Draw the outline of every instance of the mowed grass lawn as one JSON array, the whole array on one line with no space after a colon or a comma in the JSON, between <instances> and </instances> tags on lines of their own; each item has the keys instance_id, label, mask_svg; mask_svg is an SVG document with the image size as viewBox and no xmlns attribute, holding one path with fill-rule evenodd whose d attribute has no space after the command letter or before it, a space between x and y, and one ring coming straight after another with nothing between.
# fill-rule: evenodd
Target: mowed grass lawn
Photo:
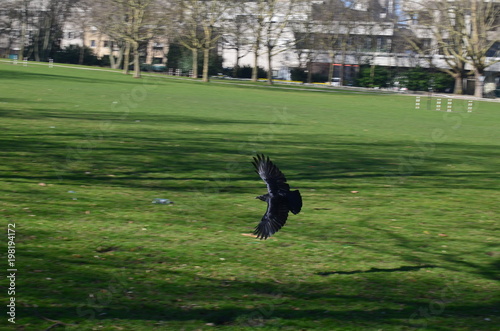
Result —
<instances>
[{"instance_id":1,"label":"mowed grass lawn","mask_svg":"<svg viewBox=\"0 0 500 331\"><path fill-rule=\"evenodd\" d=\"M454 100L454 113L427 110L427 99L423 97L421 110L414 109L415 97L331 91L284 90L259 86L196 82L157 76L135 79L117 73L31 65L24 67L1 62L0 67L1 211L5 235L9 224L15 224L15 325L7 321L8 279L2 281L3 308L1 329L38 330L65 328L69 330L235 330L394 330L498 330L500 319L498 192L500 103L475 102L473 112L468 114L466 100ZM304 206L300 214L290 216L287 225L265 242L250 235L267 207L255 198L267 189L249 163L256 153L268 154L286 175L291 186L302 191ZM2 245L2 269L8 269L7 245ZM154 198L172 199L172 205L152 204ZM428 106L434 110L436 99Z\"/></svg>"}]
</instances>

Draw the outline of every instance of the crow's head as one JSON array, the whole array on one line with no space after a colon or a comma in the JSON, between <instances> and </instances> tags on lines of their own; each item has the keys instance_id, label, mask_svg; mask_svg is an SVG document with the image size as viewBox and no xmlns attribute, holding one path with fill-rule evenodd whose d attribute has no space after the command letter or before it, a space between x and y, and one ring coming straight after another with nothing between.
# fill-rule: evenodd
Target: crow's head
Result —
<instances>
[{"instance_id":1,"label":"crow's head","mask_svg":"<svg viewBox=\"0 0 500 331\"><path fill-rule=\"evenodd\" d=\"M265 195L261 195L254 198L257 199L258 199L262 201L266 201L266 198L267 194Z\"/></svg>"}]
</instances>

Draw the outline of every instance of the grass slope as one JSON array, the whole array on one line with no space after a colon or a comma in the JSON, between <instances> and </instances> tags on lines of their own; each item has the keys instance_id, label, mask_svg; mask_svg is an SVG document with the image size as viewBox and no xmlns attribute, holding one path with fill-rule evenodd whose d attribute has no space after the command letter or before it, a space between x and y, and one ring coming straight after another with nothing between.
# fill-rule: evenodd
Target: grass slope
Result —
<instances>
[{"instance_id":1,"label":"grass slope","mask_svg":"<svg viewBox=\"0 0 500 331\"><path fill-rule=\"evenodd\" d=\"M414 98L408 96L286 90L149 77L139 80L116 73L35 66L23 67L0 63L1 193L0 210L6 230L8 222L16 224L16 326L21 331L63 326L68 330L243 330L258 326L262 330L408 330L425 327L430 330L494 330L499 323L498 174L498 126L500 115L497 103L476 102L472 113L466 113L466 101L455 100L455 113L414 110ZM300 188L305 203L302 213L290 217L286 226L271 239L260 242L249 235L265 210L265 204L253 198L265 192L265 185L252 170L251 156L258 152L268 154L286 175L292 188ZM174 200L174 205L151 204L154 197ZM0 328L13 329L4 314ZM7 248L1 250L7 266Z\"/></svg>"}]
</instances>

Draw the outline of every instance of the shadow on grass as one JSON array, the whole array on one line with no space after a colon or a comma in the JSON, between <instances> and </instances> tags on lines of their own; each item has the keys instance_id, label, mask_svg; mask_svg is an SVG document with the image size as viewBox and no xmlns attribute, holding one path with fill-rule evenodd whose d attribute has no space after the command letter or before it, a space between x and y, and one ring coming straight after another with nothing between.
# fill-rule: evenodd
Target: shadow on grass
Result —
<instances>
[{"instance_id":1,"label":"shadow on grass","mask_svg":"<svg viewBox=\"0 0 500 331\"><path fill-rule=\"evenodd\" d=\"M63 176L66 180L111 181L125 186L140 187L144 181L153 180L174 190L176 185L169 185L169 173L179 174L178 179L183 180L193 179L211 181L224 177L233 180L255 180L250 157L259 151L269 155L288 177L292 185L299 187L301 181L312 182L327 181L332 189L339 188L332 180L358 180L371 181L377 185L388 185L419 189L428 187L453 188L466 188L491 190L495 187L487 184L497 177L497 147L493 145L479 145L456 143L425 144L417 145L412 141L390 141L368 142L356 135L318 134L294 133L301 126L286 120L278 121L270 130L271 119L248 119L211 117L204 113L188 114L159 114L139 113L140 124L131 119L126 121L117 119L120 114L111 112L34 109L22 112L22 117L37 120L55 118L80 123L81 131L72 127L70 132L61 125L54 129L47 128L45 132L23 133L4 137L1 155L13 159L27 155L52 166L56 178ZM47 178L39 168L36 175L18 171L6 177ZM477 163L474 169L455 169L456 165L468 164L469 159ZM99 175L95 168L115 175L114 179ZM92 176L81 176L86 172L94 172ZM45 173L51 171L50 166Z\"/></svg>"},{"instance_id":2,"label":"shadow on grass","mask_svg":"<svg viewBox=\"0 0 500 331\"><path fill-rule=\"evenodd\" d=\"M44 108L33 108L22 113L24 119L43 120L59 119L68 120L87 121L92 125L96 124L91 122L100 122L99 125L103 127L112 126L121 126L122 129L127 126L126 130L131 128L136 129L137 126L145 125L164 126L166 123L173 126L178 125L195 125L202 129L206 126L243 125L259 125L264 126L269 124L269 121L261 120L223 118L191 115L187 114L148 114L142 113L131 116L125 116L123 112L118 111L102 112L90 111L82 109L52 110L48 110ZM297 124L289 123L283 123L279 125L291 126L291 128ZM144 135L140 138L156 140L155 138ZM19 117L16 112L9 115L15 117ZM1 116L8 117L9 113L6 113ZM199 132L193 131L193 135L199 134ZM35 104L39 101L31 101ZM51 100L50 104L55 104ZM221 134L224 132L215 132Z\"/></svg>"},{"instance_id":3,"label":"shadow on grass","mask_svg":"<svg viewBox=\"0 0 500 331\"><path fill-rule=\"evenodd\" d=\"M326 276L336 274L348 275L355 274L366 273L385 272L389 272L412 271L417 271L424 268L437 268L437 266L431 265L424 265L422 266L404 266L397 268L390 268L386 269L380 268L372 268L368 270L345 271L318 272L317 274L322 276Z\"/></svg>"},{"instance_id":4,"label":"shadow on grass","mask_svg":"<svg viewBox=\"0 0 500 331\"><path fill-rule=\"evenodd\" d=\"M95 79L87 78L79 76L75 76L64 74L59 75L57 74L52 74L27 72L15 71L10 70L2 69L2 79L11 80L15 81L30 80L40 80L46 82L46 81L57 80L58 83L65 81L76 83L86 83L93 84L97 81ZM99 78L98 82L113 83L127 84L138 85L137 81L135 81L105 79ZM148 84L147 82L144 84Z\"/></svg>"},{"instance_id":5,"label":"shadow on grass","mask_svg":"<svg viewBox=\"0 0 500 331\"><path fill-rule=\"evenodd\" d=\"M490 194L497 176L497 146L455 142L436 144L434 149L423 150L412 141L390 137L374 143L353 128L349 134L336 134L334 129L304 134L302 125L287 123L274 128L264 115L258 120L231 119L230 113L220 120L198 112L173 115L139 113L141 122L117 120L117 113L106 112L35 109L23 112L23 117L36 120L59 119L62 125L53 131L26 120L22 129L15 129L15 118L1 148L3 190L10 219L15 219L20 209L24 216L19 237L19 305L20 317L30 316L28 323L37 324L43 317L80 325L94 321L150 322L154 323L198 321L223 326L254 326L291 321L306 323L332 322L341 327L354 323L353 329L416 326L411 320L414 314L424 320L439 316L450 321L496 315L499 303L483 294L493 288L476 274L493 281L500 266L491 260L464 260L456 244L456 252L443 253L439 244L415 231L413 212L422 205L400 212L411 231L399 234L380 219L391 217L391 205L373 212L378 218L373 225L365 210L400 199L398 189L411 189L401 197L408 200L434 192L427 190L474 189ZM258 152L268 154L287 176L291 186L302 190L306 203L300 217L314 222L313 208L334 205L344 208L342 226L359 228L343 233L330 222L336 215L323 214L318 227L304 222L305 230L294 238L316 247L316 253L299 250L305 271L295 283L292 275L277 281L267 275L286 273L294 268L293 259L273 260L268 258L275 249L284 250L288 247L259 242L267 250L259 252L253 242L248 253L231 239L200 242L204 249L191 253L189 244L198 240L181 221L171 233L167 227L157 230L167 234L158 249L142 227L124 230L122 225L168 219L168 215L148 211L137 197L152 192L185 193L185 209L172 217L175 221L192 212L190 220L205 218L218 224L221 234L238 221L234 215L250 218L255 214L237 213L239 194L249 192L248 200L266 189L251 167L251 156ZM365 272L351 260L349 267L339 267L333 272L324 271L331 261L323 255L342 239L366 253ZM225 266L213 266L204 252L216 248L228 255L253 254ZM190 194L197 190L217 201L225 191L231 193L231 198L208 206L202 213L196 210L201 201ZM338 194L360 186L376 194L370 199L360 194L346 202L338 202ZM63 201L70 199L66 185L84 190L91 187L87 201L76 199L70 209ZM22 79L72 80L72 76L28 75ZM475 243L474 259L491 251L479 252L486 247ZM447 220L450 225L477 230L473 225ZM100 199L107 201L94 211L89 206ZM30 227L49 228L47 232L29 233ZM96 121L112 121L112 126L103 128ZM256 202L256 220L262 215L262 207ZM314 268L308 266L308 254L316 259ZM370 268L372 263L379 266L404 266L396 268ZM436 268L436 274L426 273L422 268ZM77 77L76 81L86 84L93 80ZM116 235L108 247L108 235L114 231ZM458 273L462 278L460 282L448 275ZM458 239L465 245L471 234ZM382 190L388 187L396 189L391 194ZM127 245L141 246L139 253ZM356 252L343 259L357 259ZM180 242L175 240L176 234L185 236ZM40 209L32 216L30 208ZM130 219L142 213L147 216ZM397 265L391 259L396 253Z\"/></svg>"},{"instance_id":6,"label":"shadow on grass","mask_svg":"<svg viewBox=\"0 0 500 331\"><path fill-rule=\"evenodd\" d=\"M50 283L63 284L69 280L74 282L75 286L40 286L45 280L39 281L37 288L26 283L24 290L32 300L50 296L52 304L21 308L22 316L30 316L33 320L40 319L60 321L76 326L94 322L141 321L152 323L190 322L211 323L217 326L250 327L280 324L286 321L312 321L316 324L328 323L333 326L348 325L355 320L358 325L378 325L404 327L420 327L438 317L450 320L457 319L477 318L478 314L488 316L497 310L497 302L485 304L469 304L461 300L461 294L471 290L464 284L457 284L445 279L431 284L421 283L401 283L392 278L384 279L374 274L363 280L351 278L351 272L338 273L339 277L327 288L312 281L278 284L273 281L246 281L206 278L187 273L170 271L160 267L154 269L151 278L137 277L141 269L139 265L108 271L97 272L67 265L64 273L57 273L59 269L46 265L46 274L57 275ZM419 271L403 267L389 271L398 273L401 277L407 272ZM168 282L157 280L160 274L179 279ZM428 313L430 304L439 305L439 312ZM187 280L196 278L196 282L192 284ZM353 287L358 294L349 292ZM181 279L186 283L179 287Z\"/></svg>"},{"instance_id":7,"label":"shadow on grass","mask_svg":"<svg viewBox=\"0 0 500 331\"><path fill-rule=\"evenodd\" d=\"M250 163L252 155L258 152L266 152L270 148L285 150L279 153L267 152L287 176L292 186L300 188L302 180L311 183L321 181L321 188L343 189L346 180L358 180L371 181L371 184L420 189L432 187L442 189L452 188L494 190L494 186L488 184L496 178L496 147L458 144L440 144L441 153L427 156L419 165L401 163L401 148L409 143L405 141L389 143L369 143L353 141L348 137L337 137L337 141L328 143L319 136L286 134L274 135L273 144L254 140L259 136L251 134L227 134L221 131L195 132L188 134L182 130L172 130L159 136L148 135L144 132L125 133L121 127L119 132L107 133L73 134L56 132L36 135L16 135L15 139L6 137L2 156L13 159L26 153L52 167L32 173L26 172L4 173L5 178L57 178L57 172L66 180L93 182L105 181L132 187L145 187L142 182L155 179L157 185L176 189L168 183L173 179L170 174L176 173L175 180L224 181L257 180ZM220 121L186 116L163 116L162 120L201 126L211 125ZM472 158L482 155L481 170L452 169L449 165L458 165L464 162L464 154ZM259 122L227 120L226 125L263 124ZM320 149L310 148L302 141L317 141ZM84 172L92 172L91 176L84 176ZM114 178L107 177L107 173L113 173ZM294 145L299 152L292 152ZM338 184L332 180L340 180Z\"/></svg>"},{"instance_id":8,"label":"shadow on grass","mask_svg":"<svg viewBox=\"0 0 500 331\"><path fill-rule=\"evenodd\" d=\"M19 296L19 315L30 324L53 326L55 321L61 326L83 328L96 323L106 323L120 327L127 323L148 323L156 325L187 322L232 327L278 326L284 323L304 323L342 327L353 325L418 328L433 324L435 318L450 320L477 320L479 316L493 316L500 302L472 303L463 300L464 296L474 292L474 286L450 276L435 277L429 282L423 269L438 268L434 265L406 266L395 268L372 268L368 270L325 272L315 273L321 276L336 275L328 284L319 282L312 273L295 282L264 279L258 274L241 274L236 278L202 276L197 272L173 269L196 265L197 261L191 261L189 256L168 254L168 247L160 251L143 246L139 254L134 250L129 252L125 247L104 251L89 242L82 247L72 246L79 254L63 248L45 246L34 251L29 249L19 250L18 259L23 262L23 273L18 282L23 294ZM25 230L19 239L26 248L34 237L49 243L53 232L38 231L33 233ZM475 328L488 323L482 319ZM37 302L37 307L32 307L31 302Z\"/></svg>"}]
</instances>

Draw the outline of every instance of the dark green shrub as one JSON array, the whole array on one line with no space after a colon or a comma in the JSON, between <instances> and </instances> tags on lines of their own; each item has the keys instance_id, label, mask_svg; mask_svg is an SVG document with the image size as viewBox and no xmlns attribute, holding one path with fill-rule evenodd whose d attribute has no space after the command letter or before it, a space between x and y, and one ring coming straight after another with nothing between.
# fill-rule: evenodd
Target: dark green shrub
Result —
<instances>
[{"instance_id":1,"label":"dark green shrub","mask_svg":"<svg viewBox=\"0 0 500 331\"><path fill-rule=\"evenodd\" d=\"M252 69L254 69L250 66L243 66L239 68L238 73L238 77L241 78L251 78L252 76ZM258 67L258 78L267 78L267 71L260 67Z\"/></svg>"},{"instance_id":2,"label":"dark green shrub","mask_svg":"<svg viewBox=\"0 0 500 331\"><path fill-rule=\"evenodd\" d=\"M454 87L455 81L455 79L451 76L445 73L441 72L436 72L438 73L433 73L431 77L431 84L435 92L441 92L452 91Z\"/></svg>"},{"instance_id":3,"label":"dark green shrub","mask_svg":"<svg viewBox=\"0 0 500 331\"><path fill-rule=\"evenodd\" d=\"M316 82L323 83L328 81L328 75L317 73L313 73L311 78L312 82Z\"/></svg>"},{"instance_id":4,"label":"dark green shrub","mask_svg":"<svg viewBox=\"0 0 500 331\"><path fill-rule=\"evenodd\" d=\"M403 85L407 87L409 90L416 91L427 91L430 86L430 79L431 77L428 71L420 67L415 67L417 68L412 68L407 71L404 81Z\"/></svg>"},{"instance_id":5,"label":"dark green shrub","mask_svg":"<svg viewBox=\"0 0 500 331\"><path fill-rule=\"evenodd\" d=\"M363 65L360 69L358 76L355 81L355 86L368 87L387 87L390 85L391 77L392 76L389 68L385 67L377 66L373 67L368 65Z\"/></svg>"},{"instance_id":6,"label":"dark green shrub","mask_svg":"<svg viewBox=\"0 0 500 331\"><path fill-rule=\"evenodd\" d=\"M189 72L192 68L193 55L191 50L180 44L176 43L171 43L169 49L167 57L167 63L166 68L181 69L185 73ZM210 52L209 65L209 75L216 75L223 71L222 64L223 60L222 56L219 55L215 49ZM203 68L203 51L199 49L197 56L198 69L198 73L201 77Z\"/></svg>"},{"instance_id":7,"label":"dark green shrub","mask_svg":"<svg viewBox=\"0 0 500 331\"><path fill-rule=\"evenodd\" d=\"M307 73L304 69L300 68L292 68L291 71L291 80L295 81L299 81L306 82L307 80Z\"/></svg>"},{"instance_id":8,"label":"dark green shrub","mask_svg":"<svg viewBox=\"0 0 500 331\"><path fill-rule=\"evenodd\" d=\"M54 62L59 63L79 64L80 54L81 50L81 46L75 45L71 45L55 53L54 58ZM82 65L101 65L101 61L96 56L91 48L84 46L83 53L84 51L83 61Z\"/></svg>"}]
</instances>

